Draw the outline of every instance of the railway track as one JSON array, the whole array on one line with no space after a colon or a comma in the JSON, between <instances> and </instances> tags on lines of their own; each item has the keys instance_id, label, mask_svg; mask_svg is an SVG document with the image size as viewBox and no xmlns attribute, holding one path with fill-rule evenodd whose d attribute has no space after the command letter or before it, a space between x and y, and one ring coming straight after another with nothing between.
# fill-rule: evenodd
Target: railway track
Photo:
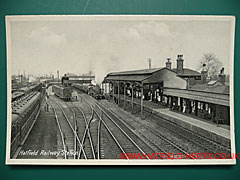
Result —
<instances>
[{"instance_id":1,"label":"railway track","mask_svg":"<svg viewBox=\"0 0 240 180\"><path fill-rule=\"evenodd\" d=\"M63 109L63 106L59 103L57 98L53 97L50 98L51 103L50 104L53 108L56 113L57 118L60 129L58 130L61 130L60 133L64 140L65 144L65 151L68 160L69 159L79 159L78 154L80 153L77 151L78 147L81 149L82 149L83 155L82 159L87 159L87 157L82 145L79 137L77 133L76 115L74 110L73 112L72 110L73 115L71 119L67 116L70 115L64 111L65 108Z\"/></svg>"},{"instance_id":2,"label":"railway track","mask_svg":"<svg viewBox=\"0 0 240 180\"><path fill-rule=\"evenodd\" d=\"M205 153L209 153L213 154L218 153L227 153L227 154L231 153L231 150L225 146L219 144L213 141L212 141L205 137L197 134L196 133L185 128L179 126L173 123L165 122L167 121L163 119L161 122L162 126L166 128L170 131L176 134L182 138L203 149Z\"/></svg>"},{"instance_id":3,"label":"railway track","mask_svg":"<svg viewBox=\"0 0 240 180\"><path fill-rule=\"evenodd\" d=\"M57 124L61 139L62 149L61 147L59 148L58 146L58 150L63 150L65 153L67 150L67 149L65 141L65 137L61 124L60 126L60 121L59 121L57 113L55 108L51 102L48 102L49 104L52 108L54 113L55 119ZM67 154L64 154L63 158L66 159L67 159ZM62 157L57 157L60 158Z\"/></svg>"},{"instance_id":4,"label":"railway track","mask_svg":"<svg viewBox=\"0 0 240 180\"><path fill-rule=\"evenodd\" d=\"M158 118L160 117L154 114L151 114L151 116L155 116L159 119L156 120L160 121L162 127L175 134L183 139L198 147L202 149L204 153L211 153L212 155L216 153L224 153L229 154L231 153L231 149L226 146L219 144L209 139L194 132L169 121L163 118ZM200 150L199 153L201 153Z\"/></svg>"},{"instance_id":5,"label":"railway track","mask_svg":"<svg viewBox=\"0 0 240 180\"><path fill-rule=\"evenodd\" d=\"M178 134L180 134L187 139L192 142L203 148L205 148L208 152L215 153L231 153L231 149L217 143L195 133L184 128L180 127L181 128L176 128L176 124L174 124L174 131ZM164 126L169 128L169 124L167 124ZM190 137L192 138L189 138Z\"/></svg>"},{"instance_id":6,"label":"railway track","mask_svg":"<svg viewBox=\"0 0 240 180\"><path fill-rule=\"evenodd\" d=\"M108 112L107 113L108 110L101 106L89 97L87 96L81 95L85 97L81 97L88 103L92 102L91 103L102 122L103 127L103 133L107 131L115 142L119 148L121 153L130 154L142 154L146 159L150 159L148 155L156 152L161 153L165 153L165 151L158 146L154 145L154 143L145 139L141 137L133 131L125 124L118 119L118 117L114 116ZM105 137L104 139L109 139ZM85 98L87 98L88 97L87 101ZM119 159L120 155L118 155ZM115 153L117 152L116 150Z\"/></svg>"},{"instance_id":7,"label":"railway track","mask_svg":"<svg viewBox=\"0 0 240 180\"><path fill-rule=\"evenodd\" d=\"M99 138L98 155L99 159L119 159L120 152L121 153L123 153L122 149L120 148L121 146L116 139L117 138L113 135L110 135L111 131L110 130L106 128L106 126L101 123L99 123L100 127L98 128L100 129L99 134ZM101 122L100 120L99 122Z\"/></svg>"},{"instance_id":8,"label":"railway track","mask_svg":"<svg viewBox=\"0 0 240 180\"><path fill-rule=\"evenodd\" d=\"M103 125L102 124L102 120L100 116L87 101L82 98L80 100L81 103L73 103L79 108L80 108L83 114L89 115L91 114L88 119L89 119L87 122L86 118L87 119L85 115L85 118L88 129L87 130L92 137L92 142L95 155L96 159L114 159L118 157L119 159L119 153L122 152L117 144L118 142L116 144L116 139L114 140L115 136L114 138L108 136L108 139L104 138L106 137L105 135L111 133L111 131ZM99 144L103 144L108 146L106 147L112 147L109 149L113 152L111 153L105 153L105 149L107 148ZM116 152L119 152L117 156L117 157L114 158L112 155L115 153L116 155ZM102 137L104 137L103 138L99 138ZM107 144L106 142L107 140Z\"/></svg>"},{"instance_id":9,"label":"railway track","mask_svg":"<svg viewBox=\"0 0 240 180\"><path fill-rule=\"evenodd\" d=\"M88 108L84 107L85 111L82 110L83 105L76 102L66 102L58 98L55 98L56 101L65 105L68 108L65 108L66 115L70 118L68 118L71 122L72 126L80 140L80 141L83 146L83 148L77 146L75 151L78 151L78 159L82 159L86 157L88 159L96 159L96 151L93 149L95 148L93 142L92 136L89 129L90 128L90 124L93 117L93 110L92 112L91 108ZM83 150L84 148L85 155L83 154ZM73 116L70 115L73 114Z\"/></svg>"},{"instance_id":10,"label":"railway track","mask_svg":"<svg viewBox=\"0 0 240 180\"><path fill-rule=\"evenodd\" d=\"M197 151L193 151L189 148L190 144L188 142L186 147L186 142L185 142L181 139L179 139L179 136L172 133L173 132L169 133L169 130L166 129L161 126L154 126L156 125L151 126L141 120L136 120L135 117L131 117L131 114L127 121L124 118L124 114L122 117L121 113L122 109L119 113L115 113L110 107L109 109L114 115L119 117L120 118L127 124L140 133L144 136L149 136L147 137L150 141L152 139L156 139L155 143L158 144L163 147L164 150L168 152L173 153L179 153L186 154L197 153L195 152L201 153L202 148L193 147L195 148L193 149ZM168 144L172 144L169 147ZM202 151L203 154L205 152L203 151ZM166 144L166 148L165 146L164 144ZM107 105L104 106L107 108L109 108L105 106Z\"/></svg>"},{"instance_id":11,"label":"railway track","mask_svg":"<svg viewBox=\"0 0 240 180\"><path fill-rule=\"evenodd\" d=\"M81 101L80 105L78 102L72 103L75 107L81 114L84 120L85 124L85 129L82 138L82 144L84 144L84 148L86 152L86 148L88 149L88 153L91 149L92 159L100 159L100 149L99 151L100 145L100 127L101 123L93 109L90 104L84 104L86 103Z\"/></svg>"},{"instance_id":12,"label":"railway track","mask_svg":"<svg viewBox=\"0 0 240 180\"><path fill-rule=\"evenodd\" d=\"M80 101L68 103L67 107L69 108L67 115L72 111L72 116L70 124L73 126L74 118L76 126L77 136L80 137L83 148L79 147L79 156L76 158L81 158L85 157L81 154L85 151L87 159L121 159L120 154L128 154L124 159L129 159L129 155L134 154L140 154L147 159L151 159L149 154L160 153L169 154L161 159L165 158L170 159L174 156L173 154L181 153L183 160L189 154L193 153L170 139L165 137L164 134L157 131L151 126L135 120L135 123L130 123L119 116L110 109L86 94L79 94L81 100ZM174 134L181 137L184 141L188 141L193 144L205 150L203 153L207 153L211 147L199 144L201 140L193 139L190 135L188 131L183 132L182 128L170 125L167 122L161 123L162 127ZM192 158L190 154L187 158Z\"/></svg>"},{"instance_id":13,"label":"railway track","mask_svg":"<svg viewBox=\"0 0 240 180\"><path fill-rule=\"evenodd\" d=\"M71 151L74 151L74 145L75 147L74 140L74 135L71 129L71 128L65 118L61 115L60 116L61 111L60 113L61 110L57 108L57 105L54 100L53 102L51 99L51 102L48 103L52 106L55 116L58 126L61 137L62 144L63 148L62 147L64 158L65 159L74 159L74 157L73 155L69 155L65 152Z\"/></svg>"},{"instance_id":14,"label":"railway track","mask_svg":"<svg viewBox=\"0 0 240 180\"><path fill-rule=\"evenodd\" d=\"M82 109L77 105L73 103L71 108L76 112L77 112L79 118L77 118L78 121L76 122L80 122L78 124L78 133L81 133L81 142L83 145L85 151L87 155L88 159L96 159L96 158L92 136L89 129L91 127L89 127L93 117L93 113L91 113L91 116L87 119L86 115ZM83 156L82 155L82 151L83 150L79 149L79 157ZM81 121L81 126L80 124Z\"/></svg>"},{"instance_id":15,"label":"railway track","mask_svg":"<svg viewBox=\"0 0 240 180\"><path fill-rule=\"evenodd\" d=\"M115 132L116 135L112 134L113 137L118 137L120 133L118 132L120 128L125 132L127 132L126 135L130 134L131 138L133 138L132 141L137 142L136 145L139 144L144 145L146 146L142 148L148 149L148 150L144 152L142 149L138 147L131 148L129 149L126 145L125 149L129 152L131 153L136 152L134 153L139 152L143 154L147 154L145 152L152 153L156 152L168 154L169 152L173 154L181 152L183 154L188 154L188 153L178 146L169 140L151 130L150 132L148 128L148 132L143 132L139 135L140 134L136 134L136 132L131 130L132 128L130 124L127 124L120 119L116 115L111 112L111 113L104 112L109 110L105 107L99 107L103 105L99 105L101 104L95 102L92 98L87 96L88 95L81 95L85 98L89 97L87 98L89 99L84 101L89 102L91 102L94 107L94 109L98 109L99 110L98 114L104 114L100 116L108 116L106 117L105 117L103 122L107 121L106 125L107 124L110 124L110 129L109 127L104 125L109 132ZM120 148L123 153L125 153L124 148ZM152 148L149 151L149 147L155 147L154 148L155 150ZM116 127L119 129L117 130L112 127ZM116 138L115 141L119 140ZM125 138L123 141L126 142ZM116 142L118 144L120 145L120 143ZM122 141L123 145L124 147L124 144Z\"/></svg>"},{"instance_id":16,"label":"railway track","mask_svg":"<svg viewBox=\"0 0 240 180\"><path fill-rule=\"evenodd\" d=\"M109 109L113 116L118 117L118 119L130 129L132 129L136 132L138 132L143 138L144 136L145 141L151 142L155 147L156 145L161 152L159 153L163 153L167 154L171 153L172 155L168 158L172 158L173 156L173 154L181 153L185 159L186 154L191 154L188 152L180 146L178 145L174 142L164 136L156 131L153 130L153 128L151 128L142 123L135 121L135 125L133 127L132 121L131 124L127 121L124 120L115 113ZM103 106L107 109L108 109L106 106L102 105ZM189 158L191 158L190 156Z\"/></svg>"},{"instance_id":17,"label":"railway track","mask_svg":"<svg viewBox=\"0 0 240 180\"><path fill-rule=\"evenodd\" d=\"M218 153L224 153L228 154L231 153L231 149L223 145L217 143L209 139L194 132L187 129L162 118L160 118L156 115L151 113L147 116L156 116L159 124L160 122L161 124L161 128L165 128L166 129L170 132L177 136L181 137L184 141L189 143L196 147L198 149L198 153L209 153L213 154ZM153 127L151 127L145 124L141 124L148 129L150 129L154 130L156 134L157 132L159 135L159 132L155 131Z\"/></svg>"}]
</instances>

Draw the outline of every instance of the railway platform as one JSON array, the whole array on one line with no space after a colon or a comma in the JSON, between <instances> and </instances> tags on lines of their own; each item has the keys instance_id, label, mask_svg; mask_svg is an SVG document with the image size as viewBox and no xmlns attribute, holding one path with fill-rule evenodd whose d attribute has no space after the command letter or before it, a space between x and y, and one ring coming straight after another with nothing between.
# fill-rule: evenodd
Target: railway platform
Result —
<instances>
[{"instance_id":1,"label":"railway platform","mask_svg":"<svg viewBox=\"0 0 240 180\"><path fill-rule=\"evenodd\" d=\"M186 115L182 113L171 110L165 106L149 101L144 101L144 107L148 109L152 115L155 115L165 119L180 126L190 130L198 134L216 142L226 146L230 147L230 133L229 126L219 125L213 123L199 118ZM136 98L134 98L134 108L139 107L140 109L140 99ZM126 97L126 101L128 106L131 105L131 97ZM123 101L123 95L120 95L121 102L120 105ZM119 97L115 96L116 100Z\"/></svg>"},{"instance_id":2,"label":"railway platform","mask_svg":"<svg viewBox=\"0 0 240 180\"><path fill-rule=\"evenodd\" d=\"M43 103L38 118L29 135L26 140L22 146L18 151L16 155L18 159L55 159L57 158L54 153L58 151L58 140L57 135L58 137L58 131L52 108L49 105L49 110L45 112L45 103Z\"/></svg>"}]
</instances>

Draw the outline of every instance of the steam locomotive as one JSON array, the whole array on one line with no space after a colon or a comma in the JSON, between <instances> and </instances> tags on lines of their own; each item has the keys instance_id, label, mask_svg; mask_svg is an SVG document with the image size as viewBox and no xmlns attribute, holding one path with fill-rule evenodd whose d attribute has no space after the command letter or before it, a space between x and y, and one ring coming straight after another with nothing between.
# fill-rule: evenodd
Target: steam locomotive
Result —
<instances>
[{"instance_id":1,"label":"steam locomotive","mask_svg":"<svg viewBox=\"0 0 240 180\"><path fill-rule=\"evenodd\" d=\"M73 84L72 83L72 87L91 96L95 98L96 99L103 99L105 98L102 93L101 89L99 85L91 85L93 84L89 85Z\"/></svg>"}]
</instances>

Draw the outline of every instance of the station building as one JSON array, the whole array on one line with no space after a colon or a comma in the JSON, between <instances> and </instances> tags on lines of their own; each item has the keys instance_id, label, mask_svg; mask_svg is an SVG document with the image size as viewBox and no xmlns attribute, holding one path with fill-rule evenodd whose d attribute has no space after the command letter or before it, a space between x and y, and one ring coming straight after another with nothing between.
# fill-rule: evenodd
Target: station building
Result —
<instances>
[{"instance_id":1,"label":"station building","mask_svg":"<svg viewBox=\"0 0 240 180\"><path fill-rule=\"evenodd\" d=\"M146 69L130 71L114 72L108 74L104 79L103 84L104 92L109 92L110 97L114 99L115 102L119 104L120 97L123 97L124 103L124 109L126 102L126 96L131 98L132 109L133 107L135 97L136 98L140 99L141 115L143 114L144 101L149 101L168 107L170 110L185 114L190 116L195 117L218 124L230 125L230 106L229 85L224 84L226 76L224 73L224 69L222 69L219 75L219 79L215 81L208 81L207 76L208 73L204 64L201 72L200 72L184 67L184 62L183 55L177 55L177 68L171 68L171 59L167 58L166 66L161 68Z\"/></svg>"}]
</instances>

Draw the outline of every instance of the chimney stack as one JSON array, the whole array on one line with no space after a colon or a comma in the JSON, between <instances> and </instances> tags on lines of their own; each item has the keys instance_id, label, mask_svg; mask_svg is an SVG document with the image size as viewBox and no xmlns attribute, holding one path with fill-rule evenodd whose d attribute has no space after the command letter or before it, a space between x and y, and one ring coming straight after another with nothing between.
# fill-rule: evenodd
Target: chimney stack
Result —
<instances>
[{"instance_id":1,"label":"chimney stack","mask_svg":"<svg viewBox=\"0 0 240 180\"><path fill-rule=\"evenodd\" d=\"M177 74L183 74L183 64L184 58L183 60L183 55L177 55Z\"/></svg>"},{"instance_id":2,"label":"chimney stack","mask_svg":"<svg viewBox=\"0 0 240 180\"><path fill-rule=\"evenodd\" d=\"M224 69L223 67L220 71L219 78L219 82L223 84L224 85L225 85L225 81L226 75L224 73Z\"/></svg>"},{"instance_id":3,"label":"chimney stack","mask_svg":"<svg viewBox=\"0 0 240 180\"><path fill-rule=\"evenodd\" d=\"M166 67L167 69L171 69L171 58L167 58Z\"/></svg>"},{"instance_id":4,"label":"chimney stack","mask_svg":"<svg viewBox=\"0 0 240 180\"><path fill-rule=\"evenodd\" d=\"M201 80L203 84L206 83L208 72L206 66L206 64L204 63L202 68L201 75Z\"/></svg>"}]
</instances>

